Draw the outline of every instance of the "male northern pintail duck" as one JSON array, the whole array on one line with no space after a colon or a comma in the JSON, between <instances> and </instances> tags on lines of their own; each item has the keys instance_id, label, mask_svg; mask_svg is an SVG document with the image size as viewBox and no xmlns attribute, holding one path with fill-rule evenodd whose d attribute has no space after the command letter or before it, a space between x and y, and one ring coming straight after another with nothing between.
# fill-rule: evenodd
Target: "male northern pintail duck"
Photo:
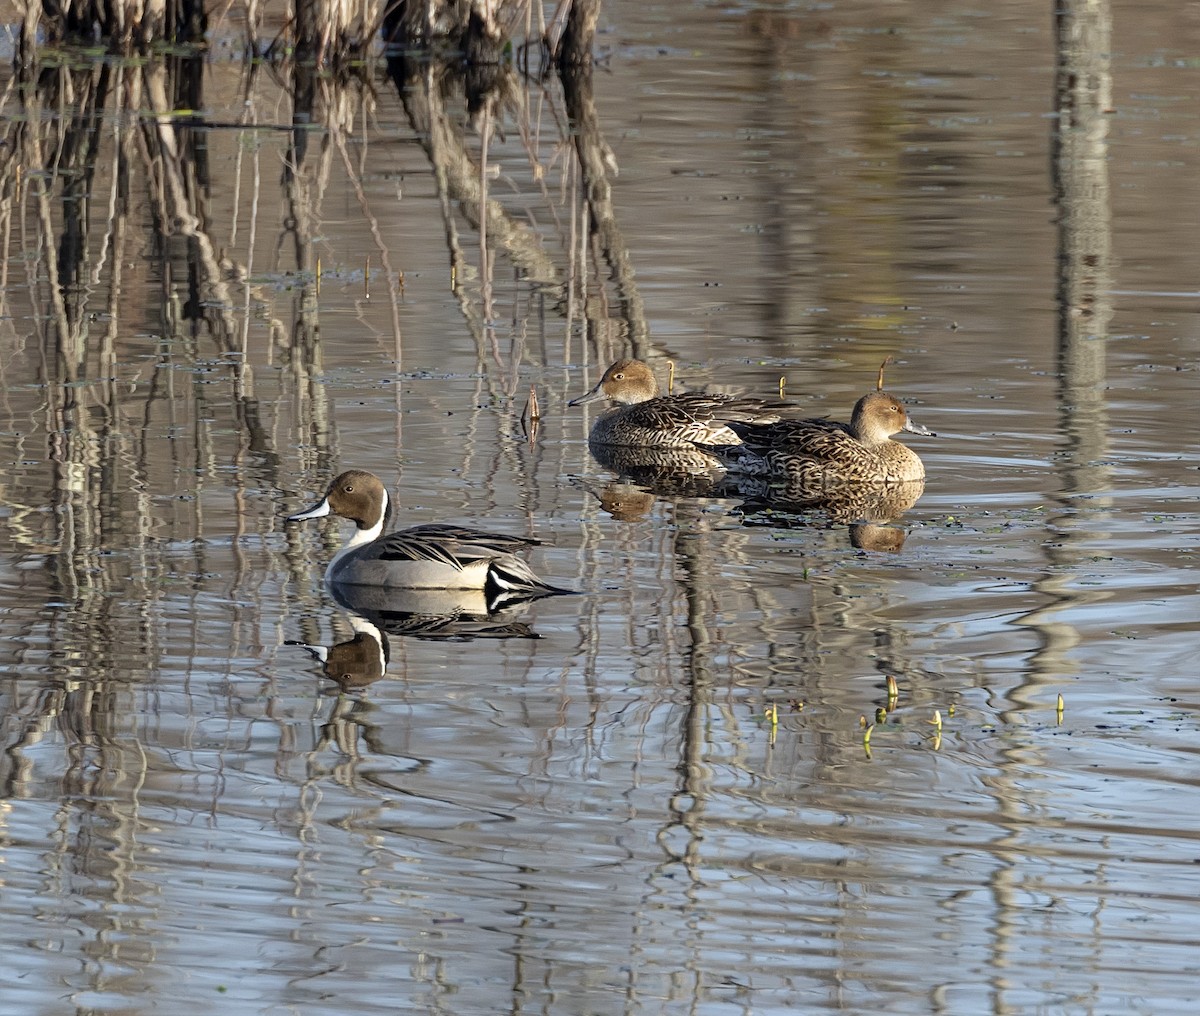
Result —
<instances>
[{"instance_id":1,"label":"male northern pintail duck","mask_svg":"<svg viewBox=\"0 0 1200 1016\"><path fill-rule=\"evenodd\" d=\"M881 365L876 390L862 397L856 404L849 424L825 419L783 420L763 425L731 422L730 427L739 436L740 444L718 448L705 448L718 454L730 472L772 477L794 490L820 491L839 486L869 483L905 483L924 480L925 468L917 454L905 445L891 439L892 435L903 431L935 437L932 432L910 419L903 405L883 389L883 369Z\"/></svg>"},{"instance_id":2,"label":"male northern pintail duck","mask_svg":"<svg viewBox=\"0 0 1200 1016\"><path fill-rule=\"evenodd\" d=\"M366 586L399 589L483 589L490 605L510 599L525 599L571 591L545 584L514 551L525 550L541 541L446 524L427 524L383 534L391 514L390 498L380 479L369 471L349 470L333 479L324 498L313 507L286 518L290 522L335 515L353 521L357 528L347 543L330 561L324 577L330 586Z\"/></svg>"},{"instance_id":3,"label":"male northern pintail duck","mask_svg":"<svg viewBox=\"0 0 1200 1016\"><path fill-rule=\"evenodd\" d=\"M696 392L661 395L653 372L646 363L633 359L623 359L611 364L592 390L568 403L572 407L606 399L615 405L596 419L588 439L593 444L656 448L686 448L694 451L697 445L732 445L740 440L730 425L734 422L764 424L781 420L780 410L796 409L785 403L729 394Z\"/></svg>"}]
</instances>

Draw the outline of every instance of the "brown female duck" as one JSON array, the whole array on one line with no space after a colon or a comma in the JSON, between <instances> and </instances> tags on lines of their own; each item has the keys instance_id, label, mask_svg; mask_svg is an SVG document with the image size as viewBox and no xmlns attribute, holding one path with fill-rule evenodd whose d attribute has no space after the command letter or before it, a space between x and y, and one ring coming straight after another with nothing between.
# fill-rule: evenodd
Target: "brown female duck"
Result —
<instances>
[{"instance_id":1,"label":"brown female duck","mask_svg":"<svg viewBox=\"0 0 1200 1016\"><path fill-rule=\"evenodd\" d=\"M738 436L740 444L704 449L716 453L731 473L774 478L793 490L819 491L839 486L878 483L903 483L924 480L925 468L917 453L891 436L903 431L935 437L931 431L913 421L897 398L882 390L883 369L881 365L877 389L857 401L849 424L826 419L782 420L764 424L731 421L728 426Z\"/></svg>"},{"instance_id":2,"label":"brown female duck","mask_svg":"<svg viewBox=\"0 0 1200 1016\"><path fill-rule=\"evenodd\" d=\"M613 407L596 419L589 436L591 444L651 448L685 448L694 452L697 445L736 445L740 439L732 427L733 423L766 424L781 420L780 412L796 408L786 403L722 393L690 392L661 396L654 373L646 363L632 358L613 362L590 392L569 402L570 407L603 400L613 403Z\"/></svg>"}]
</instances>

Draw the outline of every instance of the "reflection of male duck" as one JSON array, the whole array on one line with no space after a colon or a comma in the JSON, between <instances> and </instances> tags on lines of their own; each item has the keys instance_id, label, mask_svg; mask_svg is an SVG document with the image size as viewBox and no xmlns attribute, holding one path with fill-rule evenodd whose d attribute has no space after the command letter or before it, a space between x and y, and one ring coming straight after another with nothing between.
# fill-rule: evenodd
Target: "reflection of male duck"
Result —
<instances>
[{"instance_id":1,"label":"reflection of male duck","mask_svg":"<svg viewBox=\"0 0 1200 1016\"><path fill-rule=\"evenodd\" d=\"M511 601L501 610L489 611L482 591L462 590L387 590L366 587L332 587L333 596L348 612L347 618L354 633L354 638L327 647L292 641L286 644L302 646L323 665L324 675L347 691L367 686L383 677L390 657L389 636L411 637L427 640L469 641L474 639L539 638L528 623L516 620L520 613L532 600Z\"/></svg>"},{"instance_id":2,"label":"reflection of male duck","mask_svg":"<svg viewBox=\"0 0 1200 1016\"><path fill-rule=\"evenodd\" d=\"M315 747L318 752L333 743L346 756L359 757L359 740L371 747L376 739L378 727L369 720L374 710L365 697L355 694L384 677L389 656L388 638L367 620L352 614L347 618L355 634L353 638L328 647L297 642L286 644L303 646L322 665L324 677L338 685L328 717L320 727L320 737Z\"/></svg>"},{"instance_id":3,"label":"reflection of male duck","mask_svg":"<svg viewBox=\"0 0 1200 1016\"><path fill-rule=\"evenodd\" d=\"M331 592L339 604L371 623L388 635L419 638L429 640L456 640L520 638L540 638L527 622L519 621L518 617L538 596L517 597L509 591L499 604L483 590L412 590L357 586L331 586Z\"/></svg>"}]
</instances>

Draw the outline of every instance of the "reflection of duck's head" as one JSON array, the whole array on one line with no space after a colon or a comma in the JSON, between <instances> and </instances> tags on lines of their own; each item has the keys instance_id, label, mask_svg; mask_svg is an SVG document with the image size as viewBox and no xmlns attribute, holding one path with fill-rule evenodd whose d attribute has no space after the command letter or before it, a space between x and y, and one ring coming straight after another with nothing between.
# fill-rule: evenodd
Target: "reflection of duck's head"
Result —
<instances>
[{"instance_id":1,"label":"reflection of duck's head","mask_svg":"<svg viewBox=\"0 0 1200 1016\"><path fill-rule=\"evenodd\" d=\"M322 666L324 676L339 685L343 691L366 687L384 677L390 654L390 647L386 635L367 619L351 614L348 619L355 634L353 638L328 647L290 641L286 644L303 646Z\"/></svg>"},{"instance_id":2,"label":"reflection of duck's head","mask_svg":"<svg viewBox=\"0 0 1200 1016\"><path fill-rule=\"evenodd\" d=\"M378 637L360 630L353 639L330 647L324 662L324 675L345 690L368 686L384 676L388 655L387 638L378 632Z\"/></svg>"},{"instance_id":3,"label":"reflection of duck's head","mask_svg":"<svg viewBox=\"0 0 1200 1016\"><path fill-rule=\"evenodd\" d=\"M644 362L633 359L622 359L615 362L606 370L597 384L586 394L570 401L568 405L573 407L606 399L619 405L632 405L651 400L659 394L657 381L650 367Z\"/></svg>"},{"instance_id":4,"label":"reflection of duck's head","mask_svg":"<svg viewBox=\"0 0 1200 1016\"><path fill-rule=\"evenodd\" d=\"M857 549L887 552L897 552L903 548L908 533L903 528L866 522L860 522L849 526L851 545Z\"/></svg>"},{"instance_id":5,"label":"reflection of duck's head","mask_svg":"<svg viewBox=\"0 0 1200 1016\"><path fill-rule=\"evenodd\" d=\"M617 521L629 522L638 520L647 514L654 505L656 498L653 494L626 483L615 482L597 490L592 491L600 503L601 508Z\"/></svg>"}]
</instances>

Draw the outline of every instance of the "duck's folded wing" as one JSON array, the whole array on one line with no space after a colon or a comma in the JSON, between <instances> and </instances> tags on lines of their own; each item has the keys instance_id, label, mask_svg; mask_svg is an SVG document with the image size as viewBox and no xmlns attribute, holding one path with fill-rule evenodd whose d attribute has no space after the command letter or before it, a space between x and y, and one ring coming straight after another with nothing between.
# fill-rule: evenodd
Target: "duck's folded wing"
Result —
<instances>
[{"instance_id":1,"label":"duck's folded wing","mask_svg":"<svg viewBox=\"0 0 1200 1016\"><path fill-rule=\"evenodd\" d=\"M539 541L527 538L488 532L451 524L429 524L397 531L386 535L376 542L372 549L372 556L380 560L438 562L460 569L469 564L536 545Z\"/></svg>"},{"instance_id":2,"label":"duck's folded wing","mask_svg":"<svg viewBox=\"0 0 1200 1016\"><path fill-rule=\"evenodd\" d=\"M824 460L837 458L843 449L855 449L861 452L861 446L853 436L846 425L836 421L820 418L803 420L783 420L765 425L731 423L731 428L742 440L747 448L755 452Z\"/></svg>"},{"instance_id":3,"label":"duck's folded wing","mask_svg":"<svg viewBox=\"0 0 1200 1016\"><path fill-rule=\"evenodd\" d=\"M779 421L783 412L796 408L789 404L750 397L718 393L689 392L673 396L656 399L644 404L648 409L660 413L662 418L673 424L681 426L693 422L706 423L711 421L730 422L764 425Z\"/></svg>"}]
</instances>

